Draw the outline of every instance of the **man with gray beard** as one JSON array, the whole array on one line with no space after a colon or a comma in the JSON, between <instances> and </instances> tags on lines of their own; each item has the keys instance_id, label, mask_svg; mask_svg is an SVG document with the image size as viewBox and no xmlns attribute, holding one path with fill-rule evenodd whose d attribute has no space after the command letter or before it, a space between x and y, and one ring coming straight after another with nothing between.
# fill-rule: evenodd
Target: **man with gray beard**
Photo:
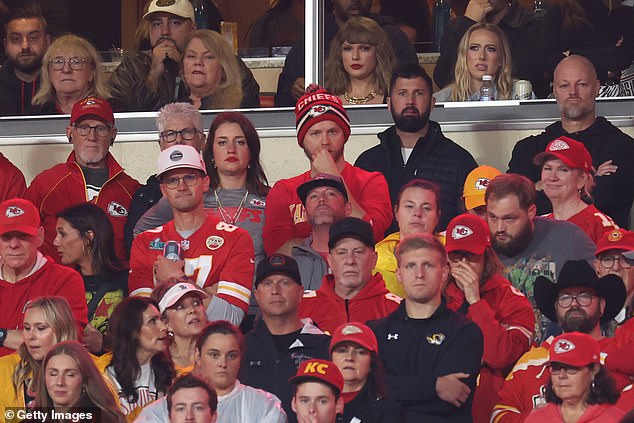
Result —
<instances>
[{"instance_id":1,"label":"man with gray beard","mask_svg":"<svg viewBox=\"0 0 634 423\"><path fill-rule=\"evenodd\" d=\"M535 299L540 311L550 319L555 320L560 324L564 332L579 332L588 334L598 341L603 355L613 347L613 338L604 338L601 331L600 323L609 321L617 315L623 306L625 295L625 287L621 278L612 274L599 278L592 267L584 260L566 261L556 282L543 276L538 278L535 284ZM550 369L548 365L549 356L548 351L552 338L548 338L541 346L532 348L520 358L507 378L501 391L499 403L495 406L490 421L497 423L523 421L533 410L546 404L545 388L550 377ZM611 369L610 374L615 380L619 390L629 383L627 376ZM572 375L573 368L566 373Z\"/></svg>"},{"instance_id":2,"label":"man with gray beard","mask_svg":"<svg viewBox=\"0 0 634 423\"><path fill-rule=\"evenodd\" d=\"M559 63L555 70L553 90L560 113L561 120L550 125L540 134L523 139L515 145L509 165L508 173L518 173L526 176L535 182L540 180L541 166L533 165L533 157L540 152L544 151L549 143L560 136L569 136L584 144L592 157L593 166L596 170L595 178L596 186L592 193L595 206L603 213L610 216L620 227L628 228L628 217L634 198L634 159L634 139L622 132L603 117L596 117L595 100L599 92L600 84L594 67L590 61L583 56L571 55ZM539 215L551 212L551 205L546 196L540 192L537 203L537 211Z\"/></svg>"}]
</instances>

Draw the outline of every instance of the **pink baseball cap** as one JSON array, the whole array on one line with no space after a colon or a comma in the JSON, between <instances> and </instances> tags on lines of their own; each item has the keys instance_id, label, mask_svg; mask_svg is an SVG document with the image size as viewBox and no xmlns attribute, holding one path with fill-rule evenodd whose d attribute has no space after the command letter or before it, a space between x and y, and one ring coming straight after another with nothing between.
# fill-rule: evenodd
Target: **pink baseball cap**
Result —
<instances>
[{"instance_id":1,"label":"pink baseball cap","mask_svg":"<svg viewBox=\"0 0 634 423\"><path fill-rule=\"evenodd\" d=\"M158 160L158 170L157 177L171 170L183 168L195 169L207 174L204 162L201 155L194 147L187 145L175 145L160 152Z\"/></svg>"}]
</instances>

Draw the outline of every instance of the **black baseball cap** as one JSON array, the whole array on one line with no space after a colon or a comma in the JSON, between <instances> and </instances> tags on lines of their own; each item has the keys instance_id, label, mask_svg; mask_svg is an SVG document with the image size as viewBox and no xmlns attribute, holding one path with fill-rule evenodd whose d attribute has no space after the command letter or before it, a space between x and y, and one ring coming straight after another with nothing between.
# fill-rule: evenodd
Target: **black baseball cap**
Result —
<instances>
[{"instance_id":1,"label":"black baseball cap","mask_svg":"<svg viewBox=\"0 0 634 423\"><path fill-rule=\"evenodd\" d=\"M300 185L297 189L297 193L303 204L305 205L308 194L315 188L323 186L333 187L342 193L346 202L348 202L348 194L341 177L330 174L321 173L318 174L310 180Z\"/></svg>"},{"instance_id":2,"label":"black baseball cap","mask_svg":"<svg viewBox=\"0 0 634 423\"><path fill-rule=\"evenodd\" d=\"M347 217L335 223L330 227L328 247L331 249L335 246L338 241L344 238L355 238L362 242L370 248L374 248L375 242L373 231L371 225L367 222L361 219L353 217Z\"/></svg>"},{"instance_id":3,"label":"black baseball cap","mask_svg":"<svg viewBox=\"0 0 634 423\"><path fill-rule=\"evenodd\" d=\"M281 254L273 254L259 262L256 272L255 285L256 288L263 279L272 274L284 274L288 276L301 286L301 278L297 262L291 257Z\"/></svg>"}]
</instances>

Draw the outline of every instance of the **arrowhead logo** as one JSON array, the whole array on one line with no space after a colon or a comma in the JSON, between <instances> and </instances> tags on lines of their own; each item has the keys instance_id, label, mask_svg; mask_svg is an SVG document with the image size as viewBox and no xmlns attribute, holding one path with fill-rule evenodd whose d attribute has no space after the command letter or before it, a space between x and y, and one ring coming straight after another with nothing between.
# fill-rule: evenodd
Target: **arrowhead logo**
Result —
<instances>
[{"instance_id":1,"label":"arrowhead logo","mask_svg":"<svg viewBox=\"0 0 634 423\"><path fill-rule=\"evenodd\" d=\"M467 237L473 234L474 232L473 230L466 226L462 225L456 225L453 229L451 235L454 240L462 239Z\"/></svg>"}]
</instances>

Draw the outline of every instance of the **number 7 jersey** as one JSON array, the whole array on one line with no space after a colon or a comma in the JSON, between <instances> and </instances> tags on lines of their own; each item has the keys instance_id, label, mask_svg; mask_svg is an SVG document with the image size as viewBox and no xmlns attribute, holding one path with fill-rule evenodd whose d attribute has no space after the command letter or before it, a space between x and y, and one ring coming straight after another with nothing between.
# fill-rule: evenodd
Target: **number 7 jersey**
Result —
<instances>
[{"instance_id":1,"label":"number 7 jersey","mask_svg":"<svg viewBox=\"0 0 634 423\"><path fill-rule=\"evenodd\" d=\"M173 220L162 226L141 233L134 240L131 251L128 285L130 296L138 295L149 296L155 285L153 273L153 265L157 256L163 254L163 248L166 242L172 240L179 242L181 246L182 257L185 262L185 273L199 288L207 288L218 284L216 295L246 312L248 308L254 271L254 252L253 241L246 230L226 223L209 214L203 225L187 238L183 238L176 230Z\"/></svg>"}]
</instances>

